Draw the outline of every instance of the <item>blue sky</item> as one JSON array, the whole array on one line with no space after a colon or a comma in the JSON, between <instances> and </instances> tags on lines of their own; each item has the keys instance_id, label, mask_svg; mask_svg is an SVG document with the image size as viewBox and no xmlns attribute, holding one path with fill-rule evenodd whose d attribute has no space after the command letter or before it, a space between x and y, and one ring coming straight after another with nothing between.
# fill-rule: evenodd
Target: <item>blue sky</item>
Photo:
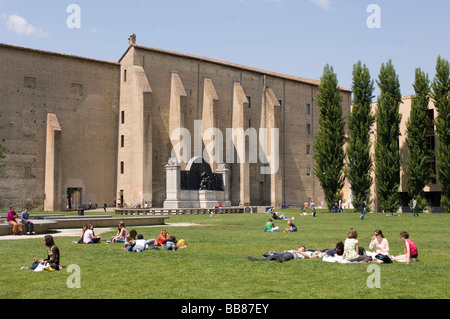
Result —
<instances>
[{"instance_id":1,"label":"blue sky","mask_svg":"<svg viewBox=\"0 0 450 319\"><path fill-rule=\"evenodd\" d=\"M412 86L415 68L421 67L433 80L437 55L450 59L450 18L450 1L444 0L214 0L141 0L125 1L81 0L59 1L0 0L0 42L15 45L76 55L116 62L127 49L127 39L134 32L137 36L137 43L141 45L193 54L301 77L320 79L326 63L333 66L341 86L352 88L352 66L359 60L368 65L372 78L377 79L381 64L391 59L400 79L402 94L406 96L414 93ZM67 19L74 12L66 12L69 4L77 4L80 9L80 28L68 28ZM366 11L371 3L379 7L379 21L370 19L375 11ZM379 23L380 28L368 28L367 19ZM375 94L380 94L377 85Z\"/></svg>"}]
</instances>

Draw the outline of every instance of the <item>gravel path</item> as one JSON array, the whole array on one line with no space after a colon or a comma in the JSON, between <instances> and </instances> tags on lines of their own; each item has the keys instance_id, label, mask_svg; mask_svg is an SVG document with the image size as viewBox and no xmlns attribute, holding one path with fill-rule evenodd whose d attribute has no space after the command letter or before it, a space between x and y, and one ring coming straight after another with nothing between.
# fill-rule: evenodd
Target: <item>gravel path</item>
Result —
<instances>
[{"instance_id":1,"label":"gravel path","mask_svg":"<svg viewBox=\"0 0 450 319\"><path fill-rule=\"evenodd\" d=\"M81 236L81 228L77 228L75 229L61 229L49 232L53 237L72 237ZM0 240L12 240L27 239L38 238L42 238L47 234L41 234L29 235L23 234L25 235L10 235L0 236ZM184 227L196 225L192 223L167 223L163 225L141 226L136 226L136 228L151 227L159 227L163 226L170 227ZM106 232L114 231L117 228L110 227L106 228L102 228L98 227L100 228L95 228L95 234L100 235Z\"/></svg>"}]
</instances>

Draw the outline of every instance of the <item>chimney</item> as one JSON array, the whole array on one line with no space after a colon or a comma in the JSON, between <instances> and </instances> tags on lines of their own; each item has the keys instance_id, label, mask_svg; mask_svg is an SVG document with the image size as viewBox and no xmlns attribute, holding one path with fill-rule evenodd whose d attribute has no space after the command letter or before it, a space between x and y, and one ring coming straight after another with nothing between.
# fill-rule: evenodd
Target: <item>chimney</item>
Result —
<instances>
[{"instance_id":1,"label":"chimney","mask_svg":"<svg viewBox=\"0 0 450 319\"><path fill-rule=\"evenodd\" d=\"M136 36L137 35L133 34L128 38L128 44L131 45L135 45L136 43Z\"/></svg>"}]
</instances>

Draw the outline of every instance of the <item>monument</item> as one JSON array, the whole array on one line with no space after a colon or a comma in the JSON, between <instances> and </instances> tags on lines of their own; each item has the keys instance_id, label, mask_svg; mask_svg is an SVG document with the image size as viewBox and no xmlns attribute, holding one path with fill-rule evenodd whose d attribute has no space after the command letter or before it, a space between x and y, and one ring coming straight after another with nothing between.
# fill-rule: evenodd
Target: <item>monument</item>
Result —
<instances>
[{"instance_id":1,"label":"monument","mask_svg":"<svg viewBox=\"0 0 450 319\"><path fill-rule=\"evenodd\" d=\"M165 166L166 170L166 199L164 202L164 208L212 208L217 207L220 202L224 206L232 206L229 197L230 186L229 183L229 171L225 164L219 164L215 172L212 172L210 165L202 158L198 157L193 157L186 166L186 170L181 170L181 166L178 162L176 158L170 158Z\"/></svg>"}]
</instances>

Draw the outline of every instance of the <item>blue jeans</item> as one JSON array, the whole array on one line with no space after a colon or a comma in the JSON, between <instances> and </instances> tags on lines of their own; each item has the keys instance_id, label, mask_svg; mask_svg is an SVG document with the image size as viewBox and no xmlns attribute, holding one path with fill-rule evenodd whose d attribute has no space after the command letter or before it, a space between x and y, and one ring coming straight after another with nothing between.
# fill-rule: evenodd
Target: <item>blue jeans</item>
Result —
<instances>
[{"instance_id":1,"label":"blue jeans","mask_svg":"<svg viewBox=\"0 0 450 319\"><path fill-rule=\"evenodd\" d=\"M34 224L31 222L26 222L22 221L22 225L24 226L25 230L27 233L30 232L34 232Z\"/></svg>"},{"instance_id":2,"label":"blue jeans","mask_svg":"<svg viewBox=\"0 0 450 319\"><path fill-rule=\"evenodd\" d=\"M361 220L364 219L365 211L363 210L361 210L361 216L359 217Z\"/></svg>"}]
</instances>

